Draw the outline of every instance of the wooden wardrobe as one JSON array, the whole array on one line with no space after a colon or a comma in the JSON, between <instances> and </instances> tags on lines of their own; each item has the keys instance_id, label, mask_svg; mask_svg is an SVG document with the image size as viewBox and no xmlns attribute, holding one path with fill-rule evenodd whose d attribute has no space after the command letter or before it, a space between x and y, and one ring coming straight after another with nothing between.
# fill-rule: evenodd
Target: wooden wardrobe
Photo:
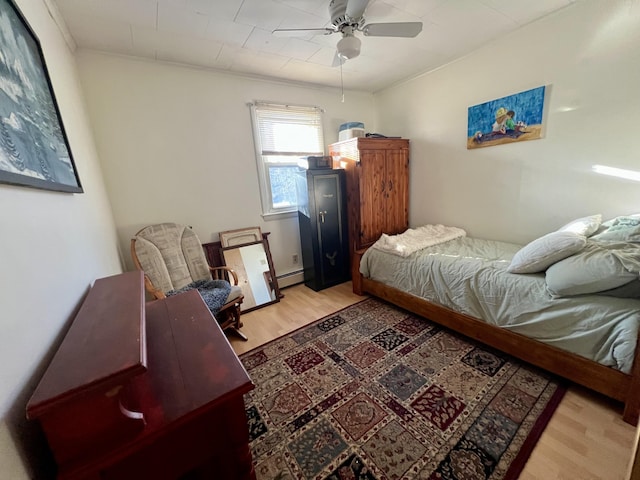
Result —
<instances>
[{"instance_id":1,"label":"wooden wardrobe","mask_svg":"<svg viewBox=\"0 0 640 480\"><path fill-rule=\"evenodd\" d=\"M346 170L347 184L347 210L350 254L373 244L382 233L395 234L404 232L408 227L409 181L409 139L375 138L365 138L359 137L332 144L329 148L329 153L333 158L333 168L342 168Z\"/></svg>"}]
</instances>

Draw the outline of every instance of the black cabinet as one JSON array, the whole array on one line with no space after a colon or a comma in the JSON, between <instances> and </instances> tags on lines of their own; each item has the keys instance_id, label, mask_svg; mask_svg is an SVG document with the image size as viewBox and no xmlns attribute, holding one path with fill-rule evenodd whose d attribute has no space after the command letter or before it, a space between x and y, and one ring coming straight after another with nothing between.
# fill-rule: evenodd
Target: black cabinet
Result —
<instances>
[{"instance_id":1,"label":"black cabinet","mask_svg":"<svg viewBox=\"0 0 640 480\"><path fill-rule=\"evenodd\" d=\"M317 291L349 280L350 276L346 214L345 171L340 169L301 169L296 177L298 197L298 214L305 285Z\"/></svg>"}]
</instances>

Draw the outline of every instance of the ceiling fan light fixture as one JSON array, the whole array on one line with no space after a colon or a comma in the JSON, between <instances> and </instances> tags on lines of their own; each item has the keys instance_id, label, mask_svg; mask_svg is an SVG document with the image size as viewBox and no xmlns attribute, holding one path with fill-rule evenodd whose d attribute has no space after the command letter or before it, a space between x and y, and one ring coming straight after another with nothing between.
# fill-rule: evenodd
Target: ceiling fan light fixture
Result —
<instances>
[{"instance_id":1,"label":"ceiling fan light fixture","mask_svg":"<svg viewBox=\"0 0 640 480\"><path fill-rule=\"evenodd\" d=\"M345 59L349 59L357 57L360 53L361 41L356 37L352 35L346 35L337 43L337 49L338 55Z\"/></svg>"}]
</instances>

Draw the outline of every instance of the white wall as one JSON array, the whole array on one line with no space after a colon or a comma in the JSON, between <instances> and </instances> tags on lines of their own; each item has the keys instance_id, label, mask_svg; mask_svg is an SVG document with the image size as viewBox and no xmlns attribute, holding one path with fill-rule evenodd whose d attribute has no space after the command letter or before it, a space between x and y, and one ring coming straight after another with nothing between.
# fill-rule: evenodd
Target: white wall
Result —
<instances>
[{"instance_id":1,"label":"white wall","mask_svg":"<svg viewBox=\"0 0 640 480\"><path fill-rule=\"evenodd\" d=\"M570 7L506 36L454 63L375 95L378 129L387 135L401 135L411 139L410 224L416 226L427 223L441 223L463 227L473 236L525 243L540 235L558 228L571 219L600 212L607 218L640 211L640 183L601 176L590 171L593 164L640 170L640 151L636 132L640 119L640 2L624 0L583 0ZM471 106L546 84L550 94L546 106L546 133L543 139L470 150L466 150L467 109Z\"/></svg>"},{"instance_id":2,"label":"white wall","mask_svg":"<svg viewBox=\"0 0 640 480\"><path fill-rule=\"evenodd\" d=\"M122 272L114 224L85 110L74 59L42 0L19 0L17 3L40 40L80 178L84 188L84 194L59 193L0 184L0 258L2 285L0 294L0 478L15 479L37 477L27 465L41 455L33 454L36 422L25 420L25 406L80 302L95 279Z\"/></svg>"},{"instance_id":3,"label":"white wall","mask_svg":"<svg viewBox=\"0 0 640 480\"><path fill-rule=\"evenodd\" d=\"M340 123L359 120L372 128L373 100L370 94L346 92L344 104L339 91L267 81L168 64L164 64L91 52L81 52L78 56L80 74L112 204L121 247L128 252L130 238L141 228L151 223L172 222L191 225L203 243L216 241L220 231L256 226L272 233L269 237L276 271L279 276L302 268L292 263L293 253L301 259L297 217L264 221L262 216L250 115L247 103L257 100L313 105L324 108L325 143L336 142Z\"/></svg>"}]
</instances>

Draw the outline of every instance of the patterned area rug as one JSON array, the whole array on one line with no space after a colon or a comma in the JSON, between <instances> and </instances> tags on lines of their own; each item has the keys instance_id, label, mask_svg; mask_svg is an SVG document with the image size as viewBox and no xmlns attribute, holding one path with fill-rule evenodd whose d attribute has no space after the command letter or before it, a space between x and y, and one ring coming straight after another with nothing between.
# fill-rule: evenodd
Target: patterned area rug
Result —
<instances>
[{"instance_id":1,"label":"patterned area rug","mask_svg":"<svg viewBox=\"0 0 640 480\"><path fill-rule=\"evenodd\" d=\"M556 379L412 314L375 299L368 299L246 353L240 357L257 387L245 397L251 440L251 446L258 479L458 479L516 479L565 390Z\"/></svg>"}]
</instances>

